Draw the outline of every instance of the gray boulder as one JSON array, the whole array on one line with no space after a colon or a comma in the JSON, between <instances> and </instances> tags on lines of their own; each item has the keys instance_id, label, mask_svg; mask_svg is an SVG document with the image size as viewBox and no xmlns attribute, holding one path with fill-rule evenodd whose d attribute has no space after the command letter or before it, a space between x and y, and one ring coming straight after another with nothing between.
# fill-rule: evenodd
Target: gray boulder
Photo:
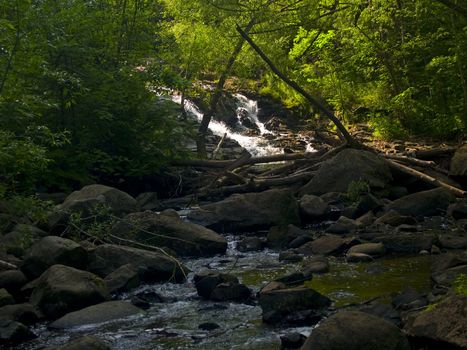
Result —
<instances>
[{"instance_id":1,"label":"gray boulder","mask_svg":"<svg viewBox=\"0 0 467 350\"><path fill-rule=\"evenodd\" d=\"M301 350L410 350L410 346L408 341L404 335L396 326L381 318L366 313L355 311L349 311L347 312L340 312L328 318L318 327L313 330L303 346Z\"/></svg>"},{"instance_id":2,"label":"gray boulder","mask_svg":"<svg viewBox=\"0 0 467 350\"><path fill-rule=\"evenodd\" d=\"M5 289L0 289L0 307L7 305L10 305L15 303L15 301L11 294Z\"/></svg>"},{"instance_id":3,"label":"gray boulder","mask_svg":"<svg viewBox=\"0 0 467 350\"><path fill-rule=\"evenodd\" d=\"M111 347L104 341L96 337L92 336L84 336L77 338L70 341L65 344L59 346L47 347L46 350L111 350Z\"/></svg>"},{"instance_id":4,"label":"gray boulder","mask_svg":"<svg viewBox=\"0 0 467 350\"><path fill-rule=\"evenodd\" d=\"M267 238L267 243L268 247L276 249L288 247L292 242L298 238L303 237L310 237L310 234L306 231L299 228L291 224L286 226L275 226L271 227L268 233Z\"/></svg>"},{"instance_id":5,"label":"gray boulder","mask_svg":"<svg viewBox=\"0 0 467 350\"><path fill-rule=\"evenodd\" d=\"M451 160L450 169L450 174L454 176L466 176L467 174L467 144L465 144L459 148L458 149Z\"/></svg>"},{"instance_id":6,"label":"gray boulder","mask_svg":"<svg viewBox=\"0 0 467 350\"><path fill-rule=\"evenodd\" d=\"M131 264L127 264L120 267L105 277L104 280L106 282L108 290L111 294L123 292L127 292L139 286L141 282L140 280L138 268Z\"/></svg>"},{"instance_id":7,"label":"gray boulder","mask_svg":"<svg viewBox=\"0 0 467 350\"><path fill-rule=\"evenodd\" d=\"M87 251L80 245L69 239L63 238L56 236L48 236L43 238L32 246L26 255L23 264L21 268L24 273L31 278L35 278L39 276L52 265L60 264L82 269L86 268L87 262Z\"/></svg>"},{"instance_id":8,"label":"gray boulder","mask_svg":"<svg viewBox=\"0 0 467 350\"><path fill-rule=\"evenodd\" d=\"M15 255L17 257L22 257L31 246L36 242L42 238L48 235L46 232L34 226L23 224L17 224L11 231L0 238L0 241L3 245L7 253Z\"/></svg>"},{"instance_id":9,"label":"gray boulder","mask_svg":"<svg viewBox=\"0 0 467 350\"><path fill-rule=\"evenodd\" d=\"M467 304L467 296L454 295L449 297L437 304L433 307L418 313L407 322L404 329L409 336L415 338L419 344L428 349L467 349L467 324L466 320Z\"/></svg>"},{"instance_id":10,"label":"gray boulder","mask_svg":"<svg viewBox=\"0 0 467 350\"><path fill-rule=\"evenodd\" d=\"M105 301L109 299L109 294L105 282L97 276L89 272L62 265L54 265L40 276L31 296L31 301L47 318L58 318L65 314L85 307L91 305Z\"/></svg>"},{"instance_id":11,"label":"gray boulder","mask_svg":"<svg viewBox=\"0 0 467 350\"><path fill-rule=\"evenodd\" d=\"M311 195L304 195L299 202L300 211L303 216L310 219L313 219L321 217L328 212L328 204L324 200L317 196Z\"/></svg>"},{"instance_id":12,"label":"gray boulder","mask_svg":"<svg viewBox=\"0 0 467 350\"><path fill-rule=\"evenodd\" d=\"M184 281L189 270L182 264L172 256L164 254L160 252L150 251L131 247L115 245L105 244L97 247L89 253L89 259L88 270L102 277L105 277L122 266L130 264L137 268L140 279L145 282L173 281L180 282Z\"/></svg>"},{"instance_id":13,"label":"gray boulder","mask_svg":"<svg viewBox=\"0 0 467 350\"><path fill-rule=\"evenodd\" d=\"M7 305L0 308L0 319L5 319L22 323L28 325L36 323L39 319L39 316L35 308L31 304L27 303L22 303L24 304L19 304Z\"/></svg>"},{"instance_id":14,"label":"gray boulder","mask_svg":"<svg viewBox=\"0 0 467 350\"><path fill-rule=\"evenodd\" d=\"M333 158L325 162L319 169L311 181L301 188L300 195L310 194L319 195L331 192L347 192L351 183L363 182L372 188L384 188L392 179L391 171L386 161L371 152L361 150L347 149L340 152Z\"/></svg>"},{"instance_id":15,"label":"gray boulder","mask_svg":"<svg viewBox=\"0 0 467 350\"><path fill-rule=\"evenodd\" d=\"M410 232L396 232L394 233L380 234L373 238L372 241L374 243L382 243L386 249L387 252L392 253L418 253L423 250L430 251L433 244L436 240L436 235L430 233Z\"/></svg>"},{"instance_id":16,"label":"gray boulder","mask_svg":"<svg viewBox=\"0 0 467 350\"><path fill-rule=\"evenodd\" d=\"M306 256L319 255L335 255L333 256L341 255L353 245L356 244L355 240L352 238L345 238L335 235L327 234L309 242L297 249L298 252Z\"/></svg>"},{"instance_id":17,"label":"gray boulder","mask_svg":"<svg viewBox=\"0 0 467 350\"><path fill-rule=\"evenodd\" d=\"M29 340L35 338L35 335L24 325L18 322L2 319L0 319L0 345L13 346Z\"/></svg>"},{"instance_id":18,"label":"gray boulder","mask_svg":"<svg viewBox=\"0 0 467 350\"><path fill-rule=\"evenodd\" d=\"M182 221L178 216L162 215L147 211L146 212L134 213L127 216L113 227L111 231L113 235L145 244L161 247L168 247L174 250L178 254L182 256L212 256L216 254L224 254L227 248L227 243L224 237L209 229L197 224Z\"/></svg>"},{"instance_id":19,"label":"gray boulder","mask_svg":"<svg viewBox=\"0 0 467 350\"><path fill-rule=\"evenodd\" d=\"M327 228L326 232L330 233L339 234L346 234L354 232L358 227L358 225L356 221L352 219L350 219L344 216L340 216L338 220Z\"/></svg>"},{"instance_id":20,"label":"gray boulder","mask_svg":"<svg viewBox=\"0 0 467 350\"><path fill-rule=\"evenodd\" d=\"M18 292L27 282L26 276L19 270L9 270L0 272L0 288L4 288L8 291L13 294Z\"/></svg>"},{"instance_id":21,"label":"gray boulder","mask_svg":"<svg viewBox=\"0 0 467 350\"><path fill-rule=\"evenodd\" d=\"M235 194L219 202L209 204L202 206L198 209L189 212L188 219L193 222L222 232L235 231L245 231L271 227L272 226L285 226L289 224L300 224L298 204L292 193L288 190L274 189L258 193Z\"/></svg>"},{"instance_id":22,"label":"gray boulder","mask_svg":"<svg viewBox=\"0 0 467 350\"><path fill-rule=\"evenodd\" d=\"M365 243L361 244L358 244L354 246L353 246L349 249L348 254L358 253L362 254L366 254L374 257L375 256L379 256L383 255L386 251L384 244L380 243Z\"/></svg>"},{"instance_id":23,"label":"gray boulder","mask_svg":"<svg viewBox=\"0 0 467 350\"><path fill-rule=\"evenodd\" d=\"M50 324L48 328L57 329L64 329L99 323L107 322L132 316L144 313L145 312L130 303L122 301L109 301L91 306L67 314Z\"/></svg>"},{"instance_id":24,"label":"gray boulder","mask_svg":"<svg viewBox=\"0 0 467 350\"><path fill-rule=\"evenodd\" d=\"M216 287L220 284L225 283L239 283L238 279L234 276L229 274L223 273L213 270L205 269L195 274L193 279L198 295L208 299L210 298L212 293Z\"/></svg>"},{"instance_id":25,"label":"gray boulder","mask_svg":"<svg viewBox=\"0 0 467 350\"><path fill-rule=\"evenodd\" d=\"M403 215L410 216L432 216L440 213L444 213L450 204L455 201L455 197L449 190L442 188L438 188L436 189L419 192L400 198L389 204L387 208L390 210L394 210Z\"/></svg>"}]
</instances>

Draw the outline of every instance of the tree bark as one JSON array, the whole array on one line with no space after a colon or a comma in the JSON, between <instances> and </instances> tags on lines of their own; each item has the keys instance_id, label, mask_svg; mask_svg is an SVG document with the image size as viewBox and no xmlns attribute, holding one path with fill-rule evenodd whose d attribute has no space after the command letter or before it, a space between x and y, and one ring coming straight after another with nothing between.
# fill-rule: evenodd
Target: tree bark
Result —
<instances>
[{"instance_id":1,"label":"tree bark","mask_svg":"<svg viewBox=\"0 0 467 350\"><path fill-rule=\"evenodd\" d=\"M308 100L308 102L322 113L328 117L334 124L342 135L344 139L349 146L359 146L359 144L350 134L345 127L341 122L333 113L314 97L306 91L294 81L290 79L281 72L267 56L254 42L248 35L245 31L244 31L237 25L236 29L240 34L258 54L263 60L277 76L293 89L299 93Z\"/></svg>"}]
</instances>

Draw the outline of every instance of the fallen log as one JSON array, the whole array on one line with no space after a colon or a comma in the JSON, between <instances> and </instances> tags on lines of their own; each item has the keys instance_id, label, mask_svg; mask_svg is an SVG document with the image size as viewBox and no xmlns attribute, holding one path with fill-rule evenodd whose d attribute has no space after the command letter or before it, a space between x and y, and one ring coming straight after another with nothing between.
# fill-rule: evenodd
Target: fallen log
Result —
<instances>
[{"instance_id":1,"label":"fallen log","mask_svg":"<svg viewBox=\"0 0 467 350\"><path fill-rule=\"evenodd\" d=\"M17 269L19 268L15 265L3 260L0 260L0 268L3 268L8 270L13 269Z\"/></svg>"},{"instance_id":2,"label":"fallen log","mask_svg":"<svg viewBox=\"0 0 467 350\"><path fill-rule=\"evenodd\" d=\"M416 158L424 160L440 157L446 156L450 156L456 152L457 148L458 147L445 147L447 148L442 148L423 150L418 150L412 153L411 155L412 155Z\"/></svg>"},{"instance_id":3,"label":"fallen log","mask_svg":"<svg viewBox=\"0 0 467 350\"><path fill-rule=\"evenodd\" d=\"M238 167L244 165L251 165L256 164L277 162L298 160L307 159L320 158L314 153L294 153L292 154L280 154L267 156L257 157L252 157L247 160L246 159L240 164L238 164L234 167ZM234 160L202 160L198 159L176 160L170 163L175 166L188 166L206 168L225 168L229 170L234 170L230 168L241 158Z\"/></svg>"},{"instance_id":4,"label":"fallen log","mask_svg":"<svg viewBox=\"0 0 467 350\"><path fill-rule=\"evenodd\" d=\"M389 159L385 159L389 164L389 166L402 172L409 175L419 179L424 182L428 183L437 187L442 187L447 189L458 197L467 197L467 192L434 178L419 171L397 162Z\"/></svg>"}]
</instances>

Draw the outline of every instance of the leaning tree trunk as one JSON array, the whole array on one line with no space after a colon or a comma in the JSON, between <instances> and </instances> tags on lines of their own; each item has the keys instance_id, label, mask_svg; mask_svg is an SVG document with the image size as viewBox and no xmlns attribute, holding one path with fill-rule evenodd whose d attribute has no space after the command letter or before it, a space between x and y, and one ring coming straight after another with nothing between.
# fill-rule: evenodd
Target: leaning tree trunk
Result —
<instances>
[{"instance_id":1,"label":"leaning tree trunk","mask_svg":"<svg viewBox=\"0 0 467 350\"><path fill-rule=\"evenodd\" d=\"M328 117L335 125L339 131L342 135L348 146L354 147L355 146L361 146L350 134L345 127L341 122L333 113L314 97L300 86L294 81L290 79L279 70L269 58L256 44L249 36L248 34L237 25L237 30L240 34L258 54L268 65L273 72L282 80L293 89L302 95L310 104L316 108L322 113Z\"/></svg>"}]
</instances>

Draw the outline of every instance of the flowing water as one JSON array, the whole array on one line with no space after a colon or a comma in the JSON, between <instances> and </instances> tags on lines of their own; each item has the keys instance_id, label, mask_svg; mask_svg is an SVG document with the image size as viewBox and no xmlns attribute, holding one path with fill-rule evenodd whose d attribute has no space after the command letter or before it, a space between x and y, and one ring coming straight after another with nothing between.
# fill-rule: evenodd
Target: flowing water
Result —
<instances>
[{"instance_id":1,"label":"flowing water","mask_svg":"<svg viewBox=\"0 0 467 350\"><path fill-rule=\"evenodd\" d=\"M182 284L173 284L169 283L146 285L123 296L124 300L143 292L155 292L167 299L164 303L154 302L144 315L98 325L91 325L62 332L49 331L44 324L36 328L39 338L23 346L22 349L39 349L45 345L60 344L78 335L91 334L110 341L114 349L211 349L271 350L280 348L280 335L292 332L297 332L308 335L312 327L291 328L287 329L275 328L261 323L261 308L254 304L248 304L206 301L197 296L190 274L188 281ZM372 263L348 264L341 259L331 258L331 271L327 274L314 276L309 285L334 300L334 306L361 302L377 296L388 296L409 286L421 291L428 290L430 285L429 274L429 256L385 258ZM207 267L233 274L256 292L269 281L299 269L301 265L278 262L278 253L267 249L259 252L240 253L236 248L237 237L228 235L229 247L226 255L211 258L191 259L183 262L193 271L198 271L203 268ZM216 323L220 328L210 331L198 329L199 325L206 322Z\"/></svg>"}]
</instances>

